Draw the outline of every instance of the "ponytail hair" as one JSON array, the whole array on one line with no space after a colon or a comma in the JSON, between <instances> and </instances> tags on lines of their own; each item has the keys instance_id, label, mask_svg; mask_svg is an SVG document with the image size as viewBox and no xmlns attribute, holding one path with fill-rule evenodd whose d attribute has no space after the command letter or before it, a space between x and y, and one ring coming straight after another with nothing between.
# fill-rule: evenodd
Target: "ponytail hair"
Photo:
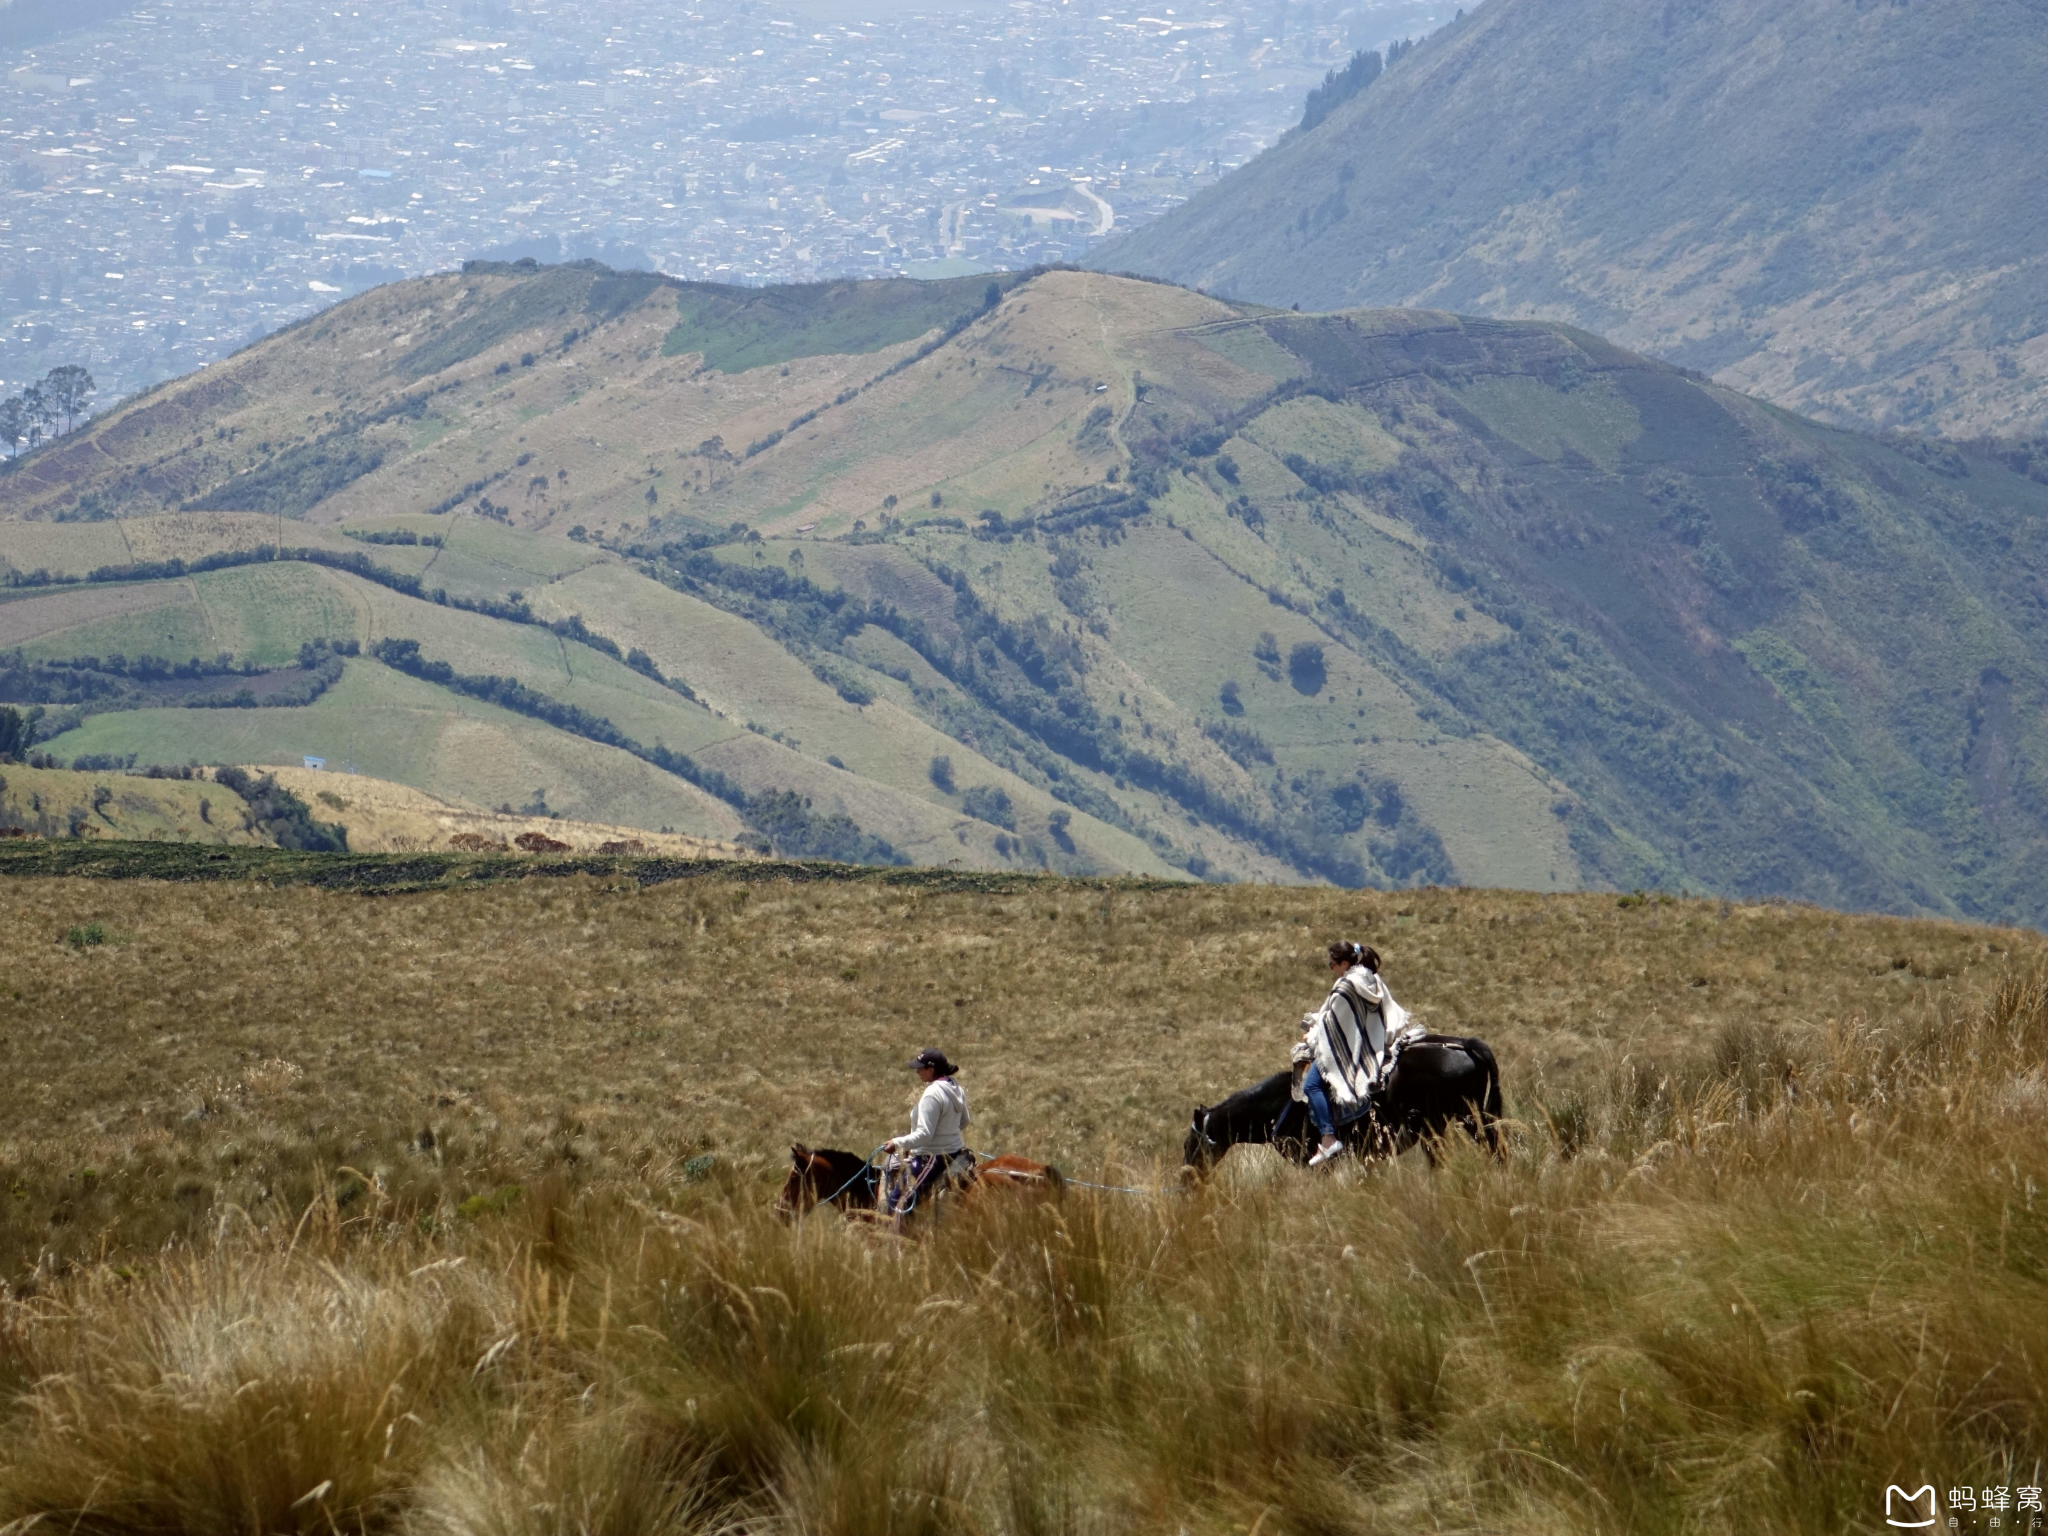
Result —
<instances>
[{"instance_id":1,"label":"ponytail hair","mask_svg":"<svg viewBox=\"0 0 2048 1536\"><path fill-rule=\"evenodd\" d=\"M1377 974L1380 967L1380 958L1375 949L1353 941L1338 941L1327 946L1330 964L1342 963L1348 966L1362 966L1372 973Z\"/></svg>"}]
</instances>

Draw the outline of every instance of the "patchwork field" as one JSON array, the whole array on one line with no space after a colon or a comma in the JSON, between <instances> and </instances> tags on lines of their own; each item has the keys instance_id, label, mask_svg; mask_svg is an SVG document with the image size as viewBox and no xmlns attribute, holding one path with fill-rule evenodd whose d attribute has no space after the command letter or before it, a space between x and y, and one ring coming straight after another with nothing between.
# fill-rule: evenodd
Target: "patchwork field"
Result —
<instances>
[{"instance_id":1,"label":"patchwork field","mask_svg":"<svg viewBox=\"0 0 2048 1536\"><path fill-rule=\"evenodd\" d=\"M170 762L374 753L377 773L440 797L521 806L541 787L590 821L766 842L780 854L1006 870L1399 888L1666 889L2038 925L2048 918L2048 682L2037 588L2048 565L2048 495L2033 448L1858 435L1822 428L1564 326L1391 309L1298 314L1156 283L1058 269L987 280L728 289L584 265L476 265L363 294L0 469L0 683L9 702L46 706L35 744L65 759L126 752ZM261 722L166 707L165 666L318 670L317 642L420 645L400 693L366 653L312 705L280 678Z\"/></svg>"},{"instance_id":2,"label":"patchwork field","mask_svg":"<svg viewBox=\"0 0 2048 1536\"><path fill-rule=\"evenodd\" d=\"M761 878L745 868L644 885L633 869L376 897L258 883L11 878L0 852L0 931L18 961L0 985L0 1071L18 1088L1 1137L0 1518L25 1531L885 1531L1648 1532L1864 1530L1887 1481L2023 1485L2048 1449L2048 1214L2042 1208L2048 941L2017 931L1707 901L1143 885L901 871ZM1338 934L1377 943L1393 990L1432 1029L1483 1033L1501 1057L1511 1121L1504 1163L1468 1151L1318 1179L1236 1152L1207 1187L1182 1189L1175 1171L1189 1109L1282 1065L1296 1016L1323 992L1320 946ZM959 1211L908 1241L822 1217L784 1227L767 1210L794 1141L867 1150L906 1122L913 1088L902 1059L931 1042L963 1063L978 1148L1056 1159L1075 1183L1044 1207Z\"/></svg>"}]
</instances>

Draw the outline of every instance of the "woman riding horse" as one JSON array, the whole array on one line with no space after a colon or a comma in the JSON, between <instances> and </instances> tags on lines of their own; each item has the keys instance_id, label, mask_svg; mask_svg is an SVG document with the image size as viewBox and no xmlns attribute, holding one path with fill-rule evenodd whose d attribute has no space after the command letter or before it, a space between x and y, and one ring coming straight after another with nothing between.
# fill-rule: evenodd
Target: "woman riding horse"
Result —
<instances>
[{"instance_id":1,"label":"woman riding horse","mask_svg":"<svg viewBox=\"0 0 2048 1536\"><path fill-rule=\"evenodd\" d=\"M1296 1065L1306 1065L1300 1088L1321 1141L1308 1166L1319 1166L1347 1153L1342 1127L1371 1113L1373 1095L1382 1083L1390 1054L1406 1034L1419 1034L1380 977L1377 951L1352 941L1338 941L1327 948L1329 967L1335 979L1322 1008L1303 1017L1303 1041L1294 1048Z\"/></svg>"},{"instance_id":2,"label":"woman riding horse","mask_svg":"<svg viewBox=\"0 0 2048 1536\"><path fill-rule=\"evenodd\" d=\"M925 1085L917 1103L911 1131L884 1144L884 1211L902 1223L935 1179L972 1179L975 1167L974 1155L966 1150L962 1133L972 1123L965 1090L954 1080L960 1069L948 1060L943 1050L928 1047L907 1063Z\"/></svg>"},{"instance_id":3,"label":"woman riding horse","mask_svg":"<svg viewBox=\"0 0 2048 1536\"><path fill-rule=\"evenodd\" d=\"M1497 1062L1484 1039L1424 1034L1394 1000L1379 972L1379 955L1369 947L1343 940L1327 948L1334 984L1321 1010L1303 1017L1304 1038L1294 1049L1294 1066L1193 1112L1183 1150L1184 1167L1198 1174L1211 1170L1233 1145L1270 1144L1295 1164L1319 1166L1351 1150L1368 1157L1392 1156L1419 1144L1433 1165L1441 1137L1458 1124L1498 1158L1503 1099Z\"/></svg>"}]
</instances>

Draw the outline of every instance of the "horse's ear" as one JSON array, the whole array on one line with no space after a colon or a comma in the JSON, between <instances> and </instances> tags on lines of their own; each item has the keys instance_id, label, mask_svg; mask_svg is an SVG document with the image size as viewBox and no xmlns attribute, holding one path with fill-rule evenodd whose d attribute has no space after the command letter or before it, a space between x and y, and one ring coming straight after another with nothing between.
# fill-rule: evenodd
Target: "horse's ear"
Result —
<instances>
[{"instance_id":1,"label":"horse's ear","mask_svg":"<svg viewBox=\"0 0 2048 1536\"><path fill-rule=\"evenodd\" d=\"M791 1148L793 1162L800 1167L808 1163L812 1155L809 1149L800 1144L792 1143Z\"/></svg>"},{"instance_id":2,"label":"horse's ear","mask_svg":"<svg viewBox=\"0 0 2048 1536\"><path fill-rule=\"evenodd\" d=\"M1205 1105L1197 1104L1192 1111L1191 1124L1199 1125L1207 1110Z\"/></svg>"}]
</instances>

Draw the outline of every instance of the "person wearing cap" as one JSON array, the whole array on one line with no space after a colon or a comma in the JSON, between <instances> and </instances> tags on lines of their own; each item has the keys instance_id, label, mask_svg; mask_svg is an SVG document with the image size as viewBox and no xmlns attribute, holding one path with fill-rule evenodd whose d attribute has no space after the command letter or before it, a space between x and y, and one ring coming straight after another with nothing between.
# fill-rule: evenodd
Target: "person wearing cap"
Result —
<instances>
[{"instance_id":1,"label":"person wearing cap","mask_svg":"<svg viewBox=\"0 0 2048 1536\"><path fill-rule=\"evenodd\" d=\"M938 1048L926 1048L907 1063L925 1085L914 1109L912 1130L884 1145L887 1213L900 1219L906 1217L942 1170L954 1177L971 1175L975 1161L964 1145L963 1132L972 1122L965 1091L955 1079L960 1069Z\"/></svg>"}]
</instances>

